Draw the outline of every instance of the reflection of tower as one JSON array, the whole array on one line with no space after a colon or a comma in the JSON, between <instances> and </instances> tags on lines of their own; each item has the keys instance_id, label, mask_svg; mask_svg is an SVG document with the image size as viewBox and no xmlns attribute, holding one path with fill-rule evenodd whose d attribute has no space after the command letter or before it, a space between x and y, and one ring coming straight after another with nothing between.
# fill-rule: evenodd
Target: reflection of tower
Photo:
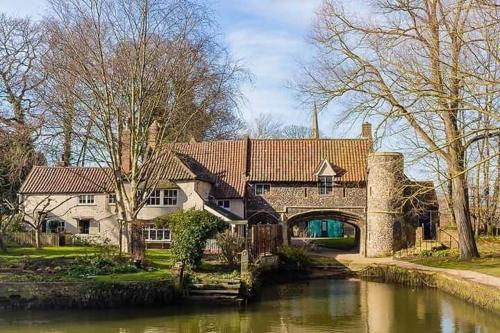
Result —
<instances>
[{"instance_id":1,"label":"reflection of tower","mask_svg":"<svg viewBox=\"0 0 500 333\"><path fill-rule=\"evenodd\" d=\"M384 333L394 331L394 327L397 322L395 318L395 308L396 290L394 286L390 284L362 281L361 283L365 289L364 296L362 293L362 297L366 297L366 318L365 318L367 327L366 332L379 333Z\"/></svg>"},{"instance_id":2,"label":"reflection of tower","mask_svg":"<svg viewBox=\"0 0 500 333\"><path fill-rule=\"evenodd\" d=\"M316 102L314 102L313 106L311 124L311 129L310 138L313 139L319 139L320 136L319 133L318 117L317 110Z\"/></svg>"},{"instance_id":3,"label":"reflection of tower","mask_svg":"<svg viewBox=\"0 0 500 333\"><path fill-rule=\"evenodd\" d=\"M403 216L400 209L400 194L403 176L403 155L399 153L387 152L371 153L368 158L367 207L367 242L366 251L368 257L372 257L392 255L394 251L398 249L398 244L401 239L403 223Z\"/></svg>"}]
</instances>

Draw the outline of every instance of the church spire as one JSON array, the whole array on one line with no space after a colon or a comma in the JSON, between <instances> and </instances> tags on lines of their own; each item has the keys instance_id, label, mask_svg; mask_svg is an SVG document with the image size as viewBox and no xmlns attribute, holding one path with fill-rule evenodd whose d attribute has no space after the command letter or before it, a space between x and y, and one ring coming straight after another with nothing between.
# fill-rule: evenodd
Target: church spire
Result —
<instances>
[{"instance_id":1,"label":"church spire","mask_svg":"<svg viewBox=\"0 0 500 333\"><path fill-rule=\"evenodd\" d=\"M314 102L313 107L312 113L311 128L310 138L313 139L319 139L320 136L319 133L318 118L316 102Z\"/></svg>"}]
</instances>

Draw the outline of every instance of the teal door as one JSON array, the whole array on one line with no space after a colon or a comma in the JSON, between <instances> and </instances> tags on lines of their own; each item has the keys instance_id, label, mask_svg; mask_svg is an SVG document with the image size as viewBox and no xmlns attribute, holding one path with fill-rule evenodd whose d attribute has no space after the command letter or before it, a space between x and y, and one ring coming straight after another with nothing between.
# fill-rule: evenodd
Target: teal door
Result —
<instances>
[{"instance_id":1,"label":"teal door","mask_svg":"<svg viewBox=\"0 0 500 333\"><path fill-rule=\"evenodd\" d=\"M308 223L307 233L307 237L314 238L318 237L339 238L343 237L343 229L342 222L336 220L328 219L322 220L310 220Z\"/></svg>"}]
</instances>

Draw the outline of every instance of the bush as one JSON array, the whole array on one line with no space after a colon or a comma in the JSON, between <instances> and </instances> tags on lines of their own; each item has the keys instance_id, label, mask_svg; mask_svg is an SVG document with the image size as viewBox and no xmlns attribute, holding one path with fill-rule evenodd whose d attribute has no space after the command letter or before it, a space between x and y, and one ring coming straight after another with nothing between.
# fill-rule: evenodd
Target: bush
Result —
<instances>
[{"instance_id":1,"label":"bush","mask_svg":"<svg viewBox=\"0 0 500 333\"><path fill-rule=\"evenodd\" d=\"M307 252L304 248L293 247L287 246L282 246L279 250L278 255L279 253L279 258L281 263L297 267L298 269L302 269L307 267L311 265L312 260Z\"/></svg>"},{"instance_id":2,"label":"bush","mask_svg":"<svg viewBox=\"0 0 500 333\"><path fill-rule=\"evenodd\" d=\"M112 257L99 254L91 257L84 257L77 259L76 263L70 266L67 271L67 275L74 277L105 275L123 273L133 273L139 271L131 262L129 258L120 256L114 256Z\"/></svg>"},{"instance_id":3,"label":"bush","mask_svg":"<svg viewBox=\"0 0 500 333\"><path fill-rule=\"evenodd\" d=\"M223 231L227 228L227 224L222 220L205 211L191 209L186 211L177 211L171 214L156 219L156 224L168 225L172 232L172 253L175 261L180 262L183 266L188 265L195 269L199 267L204 250L206 245L206 241L217 233Z\"/></svg>"},{"instance_id":4,"label":"bush","mask_svg":"<svg viewBox=\"0 0 500 333\"><path fill-rule=\"evenodd\" d=\"M219 257L221 261L231 266L237 264L239 261L239 254L244 248L245 243L243 238L236 234L228 230L223 233L219 233L216 238L220 251Z\"/></svg>"}]
</instances>

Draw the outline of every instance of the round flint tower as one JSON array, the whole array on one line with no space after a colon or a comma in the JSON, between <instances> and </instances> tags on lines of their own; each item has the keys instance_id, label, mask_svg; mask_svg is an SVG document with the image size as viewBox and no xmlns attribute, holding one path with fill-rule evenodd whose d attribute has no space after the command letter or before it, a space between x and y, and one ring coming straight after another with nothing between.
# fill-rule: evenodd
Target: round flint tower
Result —
<instances>
[{"instance_id":1,"label":"round flint tower","mask_svg":"<svg viewBox=\"0 0 500 333\"><path fill-rule=\"evenodd\" d=\"M402 154L393 152L378 152L368 155L367 206L367 226L366 255L369 257L376 257L392 255L397 246L401 236L403 214L400 209L401 187L404 176L404 160Z\"/></svg>"}]
</instances>

